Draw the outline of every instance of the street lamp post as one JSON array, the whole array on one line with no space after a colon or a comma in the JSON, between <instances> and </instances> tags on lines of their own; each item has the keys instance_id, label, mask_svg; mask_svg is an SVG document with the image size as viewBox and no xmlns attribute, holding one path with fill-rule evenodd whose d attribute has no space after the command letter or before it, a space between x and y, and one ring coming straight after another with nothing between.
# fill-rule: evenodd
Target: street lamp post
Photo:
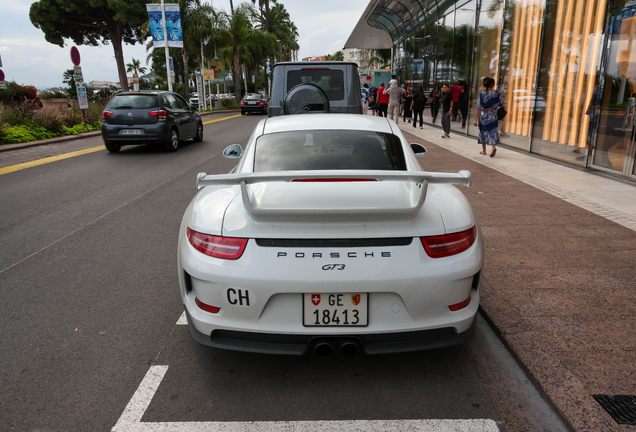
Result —
<instances>
[{"instance_id":1,"label":"street lamp post","mask_svg":"<svg viewBox=\"0 0 636 432\"><path fill-rule=\"evenodd\" d=\"M168 91L173 91L173 89L170 75L169 64L169 57L170 59L168 41L167 26L165 10L164 0L161 0L162 21L163 27L163 33L165 46L166 66L168 86Z\"/></svg>"}]
</instances>

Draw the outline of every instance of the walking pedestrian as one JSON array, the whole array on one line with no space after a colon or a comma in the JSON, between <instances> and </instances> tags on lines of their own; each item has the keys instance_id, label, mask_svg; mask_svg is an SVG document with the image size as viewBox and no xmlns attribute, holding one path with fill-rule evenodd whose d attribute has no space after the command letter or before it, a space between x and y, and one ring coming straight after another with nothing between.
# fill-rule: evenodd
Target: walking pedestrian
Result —
<instances>
[{"instance_id":1,"label":"walking pedestrian","mask_svg":"<svg viewBox=\"0 0 636 432\"><path fill-rule=\"evenodd\" d=\"M407 84L405 93L402 95L403 107L403 122L405 122L408 116L408 123L411 123L412 112L411 109L411 105L413 97L413 93L410 85Z\"/></svg>"},{"instance_id":2,"label":"walking pedestrian","mask_svg":"<svg viewBox=\"0 0 636 432\"><path fill-rule=\"evenodd\" d=\"M365 83L362 88L361 91L362 112L363 115L367 115L368 109L368 104L370 93L368 84Z\"/></svg>"},{"instance_id":3,"label":"walking pedestrian","mask_svg":"<svg viewBox=\"0 0 636 432\"><path fill-rule=\"evenodd\" d=\"M372 114L373 116L377 116L378 105L377 100L377 88L373 87L371 87L370 95L368 103L369 107L370 110L371 108Z\"/></svg>"},{"instance_id":4,"label":"walking pedestrian","mask_svg":"<svg viewBox=\"0 0 636 432\"><path fill-rule=\"evenodd\" d=\"M452 121L457 121L459 106L459 97L460 95L463 91L462 87L456 82L455 84L451 86L450 91L451 89L452 99Z\"/></svg>"},{"instance_id":5,"label":"walking pedestrian","mask_svg":"<svg viewBox=\"0 0 636 432\"><path fill-rule=\"evenodd\" d=\"M411 104L411 109L414 113L413 118L413 127L415 128L417 123L418 115L420 120L420 129L423 129L423 112L425 108L426 102L423 86L419 85L417 91L413 97Z\"/></svg>"},{"instance_id":6,"label":"walking pedestrian","mask_svg":"<svg viewBox=\"0 0 636 432\"><path fill-rule=\"evenodd\" d=\"M405 92L404 88L400 87L396 79L392 79L389 84L388 89L384 91L384 94L388 94L389 98L388 109L388 118L392 119L397 123L399 123L399 110L401 103L401 97Z\"/></svg>"},{"instance_id":7,"label":"walking pedestrian","mask_svg":"<svg viewBox=\"0 0 636 432\"><path fill-rule=\"evenodd\" d=\"M452 107L453 100L450 88L447 84L444 84L442 88L442 116L441 121L444 132L441 138L450 138L451 123Z\"/></svg>"},{"instance_id":8,"label":"walking pedestrian","mask_svg":"<svg viewBox=\"0 0 636 432\"><path fill-rule=\"evenodd\" d=\"M387 117L388 105L389 100L389 96L388 94L384 94L386 89L384 81L383 83L382 81L381 86L378 90L378 96L377 100L379 104L379 115L382 116Z\"/></svg>"},{"instance_id":9,"label":"walking pedestrian","mask_svg":"<svg viewBox=\"0 0 636 432\"><path fill-rule=\"evenodd\" d=\"M497 151L496 146L500 141L498 130L498 123L499 121L497 112L498 108L505 106L499 92L494 89L496 83L493 78L487 77L483 79L483 86L487 89L479 95L476 107L476 117L474 125L479 127L479 131L478 144L482 144L482 155L486 155L486 145L493 146L489 157L494 157Z\"/></svg>"},{"instance_id":10,"label":"walking pedestrian","mask_svg":"<svg viewBox=\"0 0 636 432\"><path fill-rule=\"evenodd\" d=\"M435 85L434 89L430 93L428 98L428 102L431 109L432 123L435 124L439 109L440 105L441 91L439 85Z\"/></svg>"}]
</instances>

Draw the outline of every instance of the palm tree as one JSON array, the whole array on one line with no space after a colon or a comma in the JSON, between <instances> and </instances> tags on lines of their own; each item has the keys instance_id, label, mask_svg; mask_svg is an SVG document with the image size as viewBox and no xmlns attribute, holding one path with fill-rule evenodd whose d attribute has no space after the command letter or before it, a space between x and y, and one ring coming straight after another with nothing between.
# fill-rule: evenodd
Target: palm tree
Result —
<instances>
[{"instance_id":1,"label":"palm tree","mask_svg":"<svg viewBox=\"0 0 636 432\"><path fill-rule=\"evenodd\" d=\"M267 25L268 31L272 33L276 36L276 40L280 41L280 48L276 57L280 57L279 61L288 60L292 60L294 52L298 51L299 47L298 42L299 33L297 28L291 20L290 16L283 4L277 4L270 10L269 17L265 22L265 18L261 17L261 22L262 26Z\"/></svg>"},{"instance_id":2,"label":"palm tree","mask_svg":"<svg viewBox=\"0 0 636 432\"><path fill-rule=\"evenodd\" d=\"M271 32L271 27L269 26L270 10L270 3L277 4L277 0L256 0L251 0L252 4L256 5L257 1L258 1L258 7L262 18L264 18L264 24L263 29L267 32Z\"/></svg>"},{"instance_id":3,"label":"palm tree","mask_svg":"<svg viewBox=\"0 0 636 432\"><path fill-rule=\"evenodd\" d=\"M144 74L147 70L147 68L141 66L140 64L140 60L139 60L132 58L132 59L131 63L126 64L127 69L126 70L128 73L132 72L135 74L140 74L138 73Z\"/></svg>"},{"instance_id":4,"label":"palm tree","mask_svg":"<svg viewBox=\"0 0 636 432\"><path fill-rule=\"evenodd\" d=\"M226 13L222 13L222 25L217 34L220 45L225 47L222 51L223 56L228 59L232 66L232 73L234 84L236 101L239 102L241 98L241 85L240 81L241 61L241 56L245 57L247 51L247 47L255 45L256 31L253 27L253 20L256 19L256 12L250 4L243 3L230 15Z\"/></svg>"}]
</instances>

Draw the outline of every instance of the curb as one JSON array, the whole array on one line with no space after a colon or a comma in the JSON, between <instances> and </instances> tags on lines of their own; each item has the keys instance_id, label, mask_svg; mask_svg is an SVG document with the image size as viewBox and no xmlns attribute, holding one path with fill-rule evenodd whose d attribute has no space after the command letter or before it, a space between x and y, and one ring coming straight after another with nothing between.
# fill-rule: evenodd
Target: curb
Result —
<instances>
[{"instance_id":1,"label":"curb","mask_svg":"<svg viewBox=\"0 0 636 432\"><path fill-rule=\"evenodd\" d=\"M9 144L4 144L0 145L0 153L10 151L24 149L33 147L66 142L101 135L101 131L93 131L84 133L76 135L70 135L52 138L50 139L40 140L23 143ZM234 109L230 110L214 111L199 113L200 117L208 116L213 114L226 113L240 112L240 109Z\"/></svg>"}]
</instances>

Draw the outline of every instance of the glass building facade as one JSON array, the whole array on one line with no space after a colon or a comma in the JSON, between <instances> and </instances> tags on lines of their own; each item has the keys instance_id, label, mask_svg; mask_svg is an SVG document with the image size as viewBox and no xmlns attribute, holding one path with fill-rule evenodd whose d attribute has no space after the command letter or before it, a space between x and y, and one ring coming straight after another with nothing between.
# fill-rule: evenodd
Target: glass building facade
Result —
<instances>
[{"instance_id":1,"label":"glass building facade","mask_svg":"<svg viewBox=\"0 0 636 432\"><path fill-rule=\"evenodd\" d=\"M473 126L476 100L483 88L481 84L484 77L493 77L505 102L508 114L499 127L503 144L572 165L604 171L636 181L636 1L606 0L372 0L362 19L371 27L389 32L392 45L392 68L401 83L410 83L416 88L422 84L427 97L438 84L460 85L464 90L455 109L458 119L451 124L454 132L477 137L477 128ZM424 122L439 124L428 104Z\"/></svg>"}]
</instances>

